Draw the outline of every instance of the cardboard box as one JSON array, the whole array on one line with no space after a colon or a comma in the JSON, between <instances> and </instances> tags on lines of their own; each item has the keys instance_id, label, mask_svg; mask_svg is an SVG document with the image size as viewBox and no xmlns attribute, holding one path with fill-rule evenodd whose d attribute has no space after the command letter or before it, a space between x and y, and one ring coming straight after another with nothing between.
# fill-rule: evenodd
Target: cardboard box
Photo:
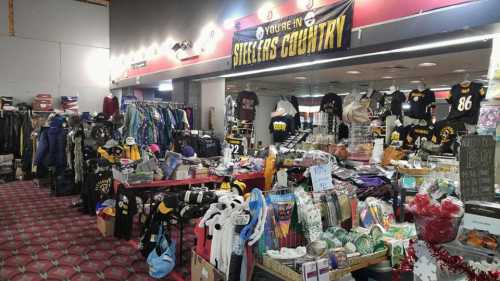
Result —
<instances>
[{"instance_id":1,"label":"cardboard box","mask_svg":"<svg viewBox=\"0 0 500 281\"><path fill-rule=\"evenodd\" d=\"M97 228L101 234L105 237L113 236L114 235L115 219L116 218L109 218L105 219L99 216L97 216Z\"/></svg>"},{"instance_id":2,"label":"cardboard box","mask_svg":"<svg viewBox=\"0 0 500 281\"><path fill-rule=\"evenodd\" d=\"M225 281L225 275L214 267L214 266L200 256L196 254L196 252L192 250L191 267L191 281Z\"/></svg>"}]
</instances>

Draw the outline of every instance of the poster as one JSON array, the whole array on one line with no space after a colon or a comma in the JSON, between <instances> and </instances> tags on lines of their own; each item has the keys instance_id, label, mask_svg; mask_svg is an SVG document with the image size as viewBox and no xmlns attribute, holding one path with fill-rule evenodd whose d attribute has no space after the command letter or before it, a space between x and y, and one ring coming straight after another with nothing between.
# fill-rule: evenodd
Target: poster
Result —
<instances>
[{"instance_id":1,"label":"poster","mask_svg":"<svg viewBox=\"0 0 500 281\"><path fill-rule=\"evenodd\" d=\"M302 58L320 55L347 49L350 45L350 39L352 27L353 5L353 0L344 0L332 5L328 5L266 23L239 31L234 32L232 50L232 69L245 69L271 65L277 63L296 61Z\"/></svg>"}]
</instances>

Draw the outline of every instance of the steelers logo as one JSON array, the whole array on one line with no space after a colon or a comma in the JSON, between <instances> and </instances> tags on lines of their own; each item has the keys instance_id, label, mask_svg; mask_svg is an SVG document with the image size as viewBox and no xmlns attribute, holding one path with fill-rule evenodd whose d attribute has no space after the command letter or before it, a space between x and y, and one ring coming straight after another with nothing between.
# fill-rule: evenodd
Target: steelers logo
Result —
<instances>
[{"instance_id":1,"label":"steelers logo","mask_svg":"<svg viewBox=\"0 0 500 281\"><path fill-rule=\"evenodd\" d=\"M262 40L264 36L264 31L263 27L259 26L256 31L256 37L258 40Z\"/></svg>"},{"instance_id":2,"label":"steelers logo","mask_svg":"<svg viewBox=\"0 0 500 281\"><path fill-rule=\"evenodd\" d=\"M304 18L304 23L306 27L309 27L315 24L315 13L311 11L307 13Z\"/></svg>"}]
</instances>

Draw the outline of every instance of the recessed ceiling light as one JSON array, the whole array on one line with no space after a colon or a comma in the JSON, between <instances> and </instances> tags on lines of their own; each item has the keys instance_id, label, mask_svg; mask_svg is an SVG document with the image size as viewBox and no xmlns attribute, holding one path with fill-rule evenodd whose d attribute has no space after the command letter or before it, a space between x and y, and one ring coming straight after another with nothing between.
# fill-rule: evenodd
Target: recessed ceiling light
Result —
<instances>
[{"instance_id":1,"label":"recessed ceiling light","mask_svg":"<svg viewBox=\"0 0 500 281\"><path fill-rule=\"evenodd\" d=\"M359 74L362 72L355 70L351 70L349 71L345 72L348 74Z\"/></svg>"},{"instance_id":2,"label":"recessed ceiling light","mask_svg":"<svg viewBox=\"0 0 500 281\"><path fill-rule=\"evenodd\" d=\"M410 81L410 83L417 84L422 82L419 80L412 80L414 81Z\"/></svg>"},{"instance_id":3,"label":"recessed ceiling light","mask_svg":"<svg viewBox=\"0 0 500 281\"><path fill-rule=\"evenodd\" d=\"M486 74L482 75L481 76L481 77L486 78L488 78L488 75Z\"/></svg>"},{"instance_id":4,"label":"recessed ceiling light","mask_svg":"<svg viewBox=\"0 0 500 281\"><path fill-rule=\"evenodd\" d=\"M297 80L307 80L307 77L301 76L299 76L294 78Z\"/></svg>"},{"instance_id":5,"label":"recessed ceiling light","mask_svg":"<svg viewBox=\"0 0 500 281\"><path fill-rule=\"evenodd\" d=\"M443 84L439 85L439 87L444 87L442 88L450 87L450 86L446 84Z\"/></svg>"},{"instance_id":6,"label":"recessed ceiling light","mask_svg":"<svg viewBox=\"0 0 500 281\"><path fill-rule=\"evenodd\" d=\"M436 63L430 62L424 62L417 65L420 67L432 67L437 65Z\"/></svg>"},{"instance_id":7,"label":"recessed ceiling light","mask_svg":"<svg viewBox=\"0 0 500 281\"><path fill-rule=\"evenodd\" d=\"M462 73L467 71L464 69L457 69L452 71L455 73Z\"/></svg>"},{"instance_id":8,"label":"recessed ceiling light","mask_svg":"<svg viewBox=\"0 0 500 281\"><path fill-rule=\"evenodd\" d=\"M384 79L391 79L394 77L390 76L384 76L380 78Z\"/></svg>"}]
</instances>

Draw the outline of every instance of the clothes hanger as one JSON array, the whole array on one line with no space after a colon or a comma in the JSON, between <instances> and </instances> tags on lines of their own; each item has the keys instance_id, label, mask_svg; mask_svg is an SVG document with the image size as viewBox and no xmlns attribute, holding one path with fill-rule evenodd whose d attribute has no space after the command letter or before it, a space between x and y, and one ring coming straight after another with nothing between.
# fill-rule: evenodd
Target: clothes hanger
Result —
<instances>
[{"instance_id":1,"label":"clothes hanger","mask_svg":"<svg viewBox=\"0 0 500 281\"><path fill-rule=\"evenodd\" d=\"M469 86L471 82L469 79L470 78L470 74L468 73L466 73L464 77L464 80L459 84L462 86Z\"/></svg>"}]
</instances>

